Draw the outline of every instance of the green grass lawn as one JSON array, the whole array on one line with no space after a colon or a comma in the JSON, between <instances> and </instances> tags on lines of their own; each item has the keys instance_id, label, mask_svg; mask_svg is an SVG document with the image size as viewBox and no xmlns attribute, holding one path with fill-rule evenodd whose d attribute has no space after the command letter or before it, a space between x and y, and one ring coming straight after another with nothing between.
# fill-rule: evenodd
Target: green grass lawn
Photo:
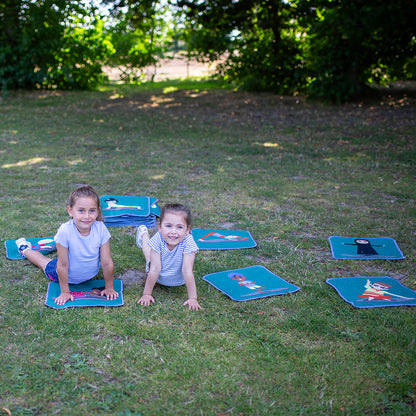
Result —
<instances>
[{"instance_id":1,"label":"green grass lawn","mask_svg":"<svg viewBox=\"0 0 416 416\"><path fill-rule=\"evenodd\" d=\"M256 249L198 252L194 268L202 311L190 312L182 305L186 298L186 288L155 288L156 305L144 308L136 304L144 288L131 282L124 287L124 307L51 309L43 306L48 282L41 271L24 260L7 260L4 245L0 261L0 415L231 415L412 415L416 410L416 308L404 307L357 309L342 300L325 279L352 276L392 276L411 289L416 289L416 202L416 101L411 95L389 96L336 107L307 102L301 98L237 92L206 82L165 82L150 87L107 86L96 92L32 92L11 94L0 103L0 229L2 240L54 235L59 225L67 220L66 201L74 186L85 182L93 185L100 194L156 196L160 206L168 202L188 203L194 215L193 227L249 230L258 245ZM302 289L296 293L237 303L201 279L205 274L259 264ZM394 238L407 258L397 261L333 260L327 238L332 235ZM110 227L116 278L129 269L144 271L144 259L135 244L135 230L131 227Z\"/></svg>"}]
</instances>

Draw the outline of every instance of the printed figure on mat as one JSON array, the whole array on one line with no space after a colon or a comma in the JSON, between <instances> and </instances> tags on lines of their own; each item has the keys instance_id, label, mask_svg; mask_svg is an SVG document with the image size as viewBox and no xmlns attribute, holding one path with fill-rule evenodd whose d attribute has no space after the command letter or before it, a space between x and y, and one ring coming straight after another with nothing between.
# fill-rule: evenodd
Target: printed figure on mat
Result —
<instances>
[{"instance_id":1,"label":"printed figure on mat","mask_svg":"<svg viewBox=\"0 0 416 416\"><path fill-rule=\"evenodd\" d=\"M329 239L332 255L335 259L358 259L365 260L376 259L397 260L404 259L404 256L397 243L393 238L385 237L375 237L371 238L353 237L331 236Z\"/></svg>"},{"instance_id":2,"label":"printed figure on mat","mask_svg":"<svg viewBox=\"0 0 416 416\"><path fill-rule=\"evenodd\" d=\"M233 280L237 281L239 285L241 285L249 289L257 291L263 294L262 289L266 289L266 287L256 284L256 282L250 280L246 280L247 278L243 274L235 272L233 272L228 274L229 277Z\"/></svg>"},{"instance_id":3,"label":"printed figure on mat","mask_svg":"<svg viewBox=\"0 0 416 416\"><path fill-rule=\"evenodd\" d=\"M393 301L398 300L394 298L399 298L399 300L404 299L413 299L415 298L410 298L391 293L388 291L392 286L382 282L377 282L371 283L368 278L365 286L365 290L363 294L357 297L370 301L376 300Z\"/></svg>"},{"instance_id":4,"label":"printed figure on mat","mask_svg":"<svg viewBox=\"0 0 416 416\"><path fill-rule=\"evenodd\" d=\"M100 294L110 300L116 299L119 295L114 289L113 280L114 264L111 256L109 242L111 235L102 221L103 217L101 212L99 196L91 186L85 185L77 188L70 194L67 210L72 219L60 226L54 238L59 256L53 260L34 250L30 243L22 237L16 241L20 253L32 263L42 269L47 277L53 281L59 282L61 293L55 300L56 304L63 305L68 301L73 301L74 297L69 290L69 284L78 284L93 278L98 274L101 265L104 275L105 287Z\"/></svg>"},{"instance_id":5,"label":"printed figure on mat","mask_svg":"<svg viewBox=\"0 0 416 416\"><path fill-rule=\"evenodd\" d=\"M56 245L54 240L49 238L47 239L43 239L39 240L36 244L32 246L32 250L36 251L51 252L56 250Z\"/></svg>"},{"instance_id":6,"label":"printed figure on mat","mask_svg":"<svg viewBox=\"0 0 416 416\"><path fill-rule=\"evenodd\" d=\"M156 283L167 286L179 286L185 284L188 292L188 299L183 303L191 310L199 310L200 306L197 300L197 292L193 269L195 253L199 250L190 232L191 222L191 215L190 211L186 206L179 204L168 204L163 207L160 216L159 229L157 233L150 238L147 227L142 225L137 229L136 244L142 249L146 262L146 269L147 275L143 294L138 303L144 306L147 306L156 301L152 295L154 287Z\"/></svg>"},{"instance_id":7,"label":"printed figure on mat","mask_svg":"<svg viewBox=\"0 0 416 416\"><path fill-rule=\"evenodd\" d=\"M374 249L374 245L372 245L370 241L366 239L355 239L353 244L349 243L344 243L342 244L349 245L356 245L357 247L357 254L360 255L369 255L367 256L374 255L378 255L377 251ZM383 247L381 246L375 245L378 247Z\"/></svg>"},{"instance_id":8,"label":"printed figure on mat","mask_svg":"<svg viewBox=\"0 0 416 416\"><path fill-rule=\"evenodd\" d=\"M106 288L104 287L100 287L96 288L92 288L91 290L87 291L70 291L71 295L76 299L82 298L83 299L91 299L102 298L101 292Z\"/></svg>"},{"instance_id":9,"label":"printed figure on mat","mask_svg":"<svg viewBox=\"0 0 416 416\"><path fill-rule=\"evenodd\" d=\"M119 202L117 198L108 198L104 201L107 203L108 208L104 208L104 210L129 209L134 209L141 210L143 209L139 206L136 206L122 205L117 202Z\"/></svg>"},{"instance_id":10,"label":"printed figure on mat","mask_svg":"<svg viewBox=\"0 0 416 416\"><path fill-rule=\"evenodd\" d=\"M203 237L198 239L199 242L215 243L225 241L243 241L248 240L248 237L246 237L235 235L228 235L226 236L221 234L217 232L211 232L209 233Z\"/></svg>"}]
</instances>

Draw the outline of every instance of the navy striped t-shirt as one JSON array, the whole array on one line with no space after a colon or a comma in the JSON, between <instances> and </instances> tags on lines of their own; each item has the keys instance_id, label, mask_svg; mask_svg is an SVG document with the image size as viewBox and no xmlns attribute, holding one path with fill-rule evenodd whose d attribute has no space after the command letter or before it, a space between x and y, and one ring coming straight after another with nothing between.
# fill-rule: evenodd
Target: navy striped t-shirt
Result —
<instances>
[{"instance_id":1,"label":"navy striped t-shirt","mask_svg":"<svg viewBox=\"0 0 416 416\"><path fill-rule=\"evenodd\" d=\"M157 283L167 286L177 286L185 284L184 278L182 272L183 256L189 253L198 251L198 247L195 242L193 237L191 234L187 234L182 242L177 245L172 251L169 250L166 243L163 239L161 233L157 232L149 241L148 245L155 251L161 254L161 271Z\"/></svg>"}]
</instances>

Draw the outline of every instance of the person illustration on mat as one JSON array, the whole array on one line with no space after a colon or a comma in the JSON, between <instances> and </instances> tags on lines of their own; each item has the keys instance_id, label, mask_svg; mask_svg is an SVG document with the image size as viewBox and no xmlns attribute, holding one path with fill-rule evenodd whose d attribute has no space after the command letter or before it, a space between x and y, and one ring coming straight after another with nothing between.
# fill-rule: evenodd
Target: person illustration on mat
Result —
<instances>
[{"instance_id":1,"label":"person illustration on mat","mask_svg":"<svg viewBox=\"0 0 416 416\"><path fill-rule=\"evenodd\" d=\"M195 255L198 249L193 237L190 233L191 221L191 213L188 207L180 204L167 204L162 209L157 233L150 238L147 227L143 225L137 228L136 241L137 246L142 249L146 262L146 271L147 275L143 294L138 303L146 307L156 301L152 295L154 287L156 283L167 286L179 286L185 284L187 289L188 298L183 305L188 306L189 310L199 310L200 306L197 300L197 292L193 269Z\"/></svg>"},{"instance_id":2,"label":"person illustration on mat","mask_svg":"<svg viewBox=\"0 0 416 416\"><path fill-rule=\"evenodd\" d=\"M221 242L228 242L243 241L248 239L248 237L246 237L235 235L231 235L225 236L217 232L211 232L204 236L199 239L198 238L198 242L214 243ZM210 237L216 237L214 238L206 240L206 239Z\"/></svg>"},{"instance_id":3,"label":"person illustration on mat","mask_svg":"<svg viewBox=\"0 0 416 416\"><path fill-rule=\"evenodd\" d=\"M109 197L111 198L107 198L105 201L107 204L108 208L104 208L103 210L113 210L130 209L134 209L141 210L143 209L139 206L134 206L124 205L118 204L118 200L117 198Z\"/></svg>"},{"instance_id":4,"label":"person illustration on mat","mask_svg":"<svg viewBox=\"0 0 416 416\"><path fill-rule=\"evenodd\" d=\"M24 238L19 238L16 242L19 252L29 261L43 270L45 274L50 280L59 282L61 293L55 300L56 304L63 305L68 301L73 301L74 297L69 288L69 284L78 284L91 279L97 275L101 265L104 275L105 287L100 294L110 300L116 299L119 295L114 289L113 279L114 265L111 255L109 241L111 236L103 221L100 205L100 200L95 190L89 184L76 188L70 195L67 210L71 219L60 226L54 238L59 256L53 260L34 250L29 242Z\"/></svg>"},{"instance_id":5,"label":"person illustration on mat","mask_svg":"<svg viewBox=\"0 0 416 416\"><path fill-rule=\"evenodd\" d=\"M102 300L103 296L102 297L101 293L103 289L104 291L105 287L100 287L98 288L92 288L91 290L85 291L70 291L70 294L74 297L74 301L79 300L97 299ZM54 301L57 298L53 298Z\"/></svg>"},{"instance_id":6,"label":"person illustration on mat","mask_svg":"<svg viewBox=\"0 0 416 416\"><path fill-rule=\"evenodd\" d=\"M48 253L56 250L56 245L53 239L42 239L32 246L32 250L38 251L42 251L44 253Z\"/></svg>"},{"instance_id":7,"label":"person illustration on mat","mask_svg":"<svg viewBox=\"0 0 416 416\"><path fill-rule=\"evenodd\" d=\"M261 293L262 293L262 289L266 289L267 288L256 284L256 282L250 280L246 280L246 276L240 273L236 272L232 272L227 275L233 280L237 281L239 285L242 285L247 288L253 290L257 291Z\"/></svg>"},{"instance_id":8,"label":"person illustration on mat","mask_svg":"<svg viewBox=\"0 0 416 416\"><path fill-rule=\"evenodd\" d=\"M365 286L365 290L363 294L357 297L365 299L369 301L378 300L390 301L397 300L392 297L396 297L401 299L405 299L409 300L414 298L409 298L394 294L386 291L393 286L380 282L371 283L368 278Z\"/></svg>"},{"instance_id":9,"label":"person illustration on mat","mask_svg":"<svg viewBox=\"0 0 416 416\"><path fill-rule=\"evenodd\" d=\"M85 291L70 291L71 295L73 295L74 299L102 299L102 297L101 292L106 288L104 287L99 287L97 288L92 288L91 290Z\"/></svg>"},{"instance_id":10,"label":"person illustration on mat","mask_svg":"<svg viewBox=\"0 0 416 416\"><path fill-rule=\"evenodd\" d=\"M354 240L354 243L342 243L345 245L356 245L357 247L357 254L360 255L370 256L373 255L378 255L377 251L373 248L376 247L383 247L383 245L372 245L370 241L366 239L362 239L360 238Z\"/></svg>"}]
</instances>

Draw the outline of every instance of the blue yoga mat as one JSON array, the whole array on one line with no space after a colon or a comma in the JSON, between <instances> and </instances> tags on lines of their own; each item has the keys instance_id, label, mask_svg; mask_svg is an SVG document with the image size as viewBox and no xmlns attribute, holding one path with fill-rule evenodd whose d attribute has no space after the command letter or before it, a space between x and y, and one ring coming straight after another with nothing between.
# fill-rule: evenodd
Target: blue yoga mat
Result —
<instances>
[{"instance_id":1,"label":"blue yoga mat","mask_svg":"<svg viewBox=\"0 0 416 416\"><path fill-rule=\"evenodd\" d=\"M56 244L53 237L44 237L40 238L26 238L26 240L30 242L32 246L32 249L40 252L43 254L47 254L56 250ZM16 240L5 240L6 254L7 258L14 260L25 259L19 252L16 244Z\"/></svg>"},{"instance_id":2,"label":"blue yoga mat","mask_svg":"<svg viewBox=\"0 0 416 416\"><path fill-rule=\"evenodd\" d=\"M49 283L45 301L45 305L55 309L61 309L71 307L89 307L94 306L111 307L115 307L124 305L123 294L123 282L120 280L114 280L114 289L119 293L119 297L114 300L108 300L104 297L100 296L100 291L105 288L105 280L90 280L77 285L71 284L69 286L71 293L74 297L74 301L69 301L62 305L57 305L54 301L61 294L59 283L53 281Z\"/></svg>"},{"instance_id":3,"label":"blue yoga mat","mask_svg":"<svg viewBox=\"0 0 416 416\"><path fill-rule=\"evenodd\" d=\"M106 195L101 197L100 196L101 209L105 217L115 217L123 215L141 216L145 216L149 215L150 211L150 201L149 197L141 196L122 196Z\"/></svg>"},{"instance_id":4,"label":"blue yoga mat","mask_svg":"<svg viewBox=\"0 0 416 416\"><path fill-rule=\"evenodd\" d=\"M403 259L404 257L395 240L391 238L380 237L376 238L349 237L331 236L329 240L333 258L338 259L360 259L364 260L377 259L394 260Z\"/></svg>"},{"instance_id":5,"label":"blue yoga mat","mask_svg":"<svg viewBox=\"0 0 416 416\"><path fill-rule=\"evenodd\" d=\"M191 232L198 247L202 250L217 250L236 249L251 248L256 247L256 243L253 239L249 231L239 230L206 229L195 228Z\"/></svg>"},{"instance_id":6,"label":"blue yoga mat","mask_svg":"<svg viewBox=\"0 0 416 416\"><path fill-rule=\"evenodd\" d=\"M257 265L244 268L224 271L205 275L203 279L228 296L233 300L238 301L244 301L285 294L294 292L299 290L299 287L288 282L274 274L266 268L262 266Z\"/></svg>"},{"instance_id":7,"label":"blue yoga mat","mask_svg":"<svg viewBox=\"0 0 416 416\"><path fill-rule=\"evenodd\" d=\"M335 288L338 293L345 301L358 308L390 307L393 306L416 306L416 292L403 285L395 279L387 276L377 277L363 277L358 277L332 278L325 280L328 284Z\"/></svg>"},{"instance_id":8,"label":"blue yoga mat","mask_svg":"<svg viewBox=\"0 0 416 416\"><path fill-rule=\"evenodd\" d=\"M156 220L160 215L160 209L158 206L156 198L144 196L131 196L109 195L100 197L101 206L104 217L104 221L107 226L133 226L137 227L141 225L145 225L149 228L152 228L156 226Z\"/></svg>"}]
</instances>

